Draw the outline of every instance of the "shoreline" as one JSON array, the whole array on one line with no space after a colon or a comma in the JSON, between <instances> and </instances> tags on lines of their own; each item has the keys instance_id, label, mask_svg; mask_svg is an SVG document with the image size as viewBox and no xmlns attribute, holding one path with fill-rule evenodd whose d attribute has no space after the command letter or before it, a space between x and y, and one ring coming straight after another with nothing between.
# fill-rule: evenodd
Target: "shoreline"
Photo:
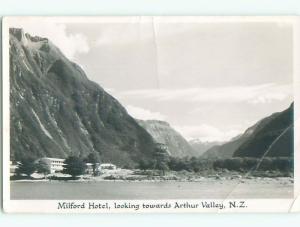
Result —
<instances>
[{"instance_id":1,"label":"shoreline","mask_svg":"<svg viewBox=\"0 0 300 227\"><path fill-rule=\"evenodd\" d=\"M218 182L240 181L242 183L248 181L264 181L269 182L274 181L282 181L292 183L294 183L294 177L292 173L275 171L263 172L248 172L226 171L216 171L210 170L199 172L177 171L168 171L163 174L162 172L155 170L141 170L137 169L133 170L125 169L119 169L115 170L103 172L99 176L85 175L81 175L74 178L71 175L59 173L50 174L46 176L41 174L34 173L29 177L24 175L22 176L11 176L10 182L84 182L207 182L211 181Z\"/></svg>"},{"instance_id":2,"label":"shoreline","mask_svg":"<svg viewBox=\"0 0 300 227\"><path fill-rule=\"evenodd\" d=\"M10 183L20 183L24 182L29 183L34 183L45 182L49 183L53 182L55 183L59 182L64 183L76 183L111 182L137 182L146 183L151 182L149 183L171 182L192 182L196 183L207 182L237 182L241 183L254 182L260 182L264 183L277 182L281 182L290 184L294 184L294 178L292 177L255 177L227 178L223 178L205 177L201 177L203 178L187 179L159 179L161 178L155 179L130 179L132 180L124 179L112 179L114 180L108 179L99 178L81 179L74 179L70 180L64 179L30 179L10 180Z\"/></svg>"}]
</instances>

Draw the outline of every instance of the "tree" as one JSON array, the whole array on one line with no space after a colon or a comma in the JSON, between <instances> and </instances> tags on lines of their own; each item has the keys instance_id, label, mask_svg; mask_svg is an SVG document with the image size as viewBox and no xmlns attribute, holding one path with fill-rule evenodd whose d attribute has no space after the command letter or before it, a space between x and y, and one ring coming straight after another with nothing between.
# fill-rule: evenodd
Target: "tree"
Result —
<instances>
[{"instance_id":1,"label":"tree","mask_svg":"<svg viewBox=\"0 0 300 227\"><path fill-rule=\"evenodd\" d=\"M23 158L20 162L20 163L16 171L16 172L18 175L22 174L26 174L29 178L31 175L31 174L35 172L36 168L35 164L34 163L34 159L32 158Z\"/></svg>"},{"instance_id":2,"label":"tree","mask_svg":"<svg viewBox=\"0 0 300 227\"><path fill-rule=\"evenodd\" d=\"M39 173L45 174L44 175L45 179L47 175L50 174L51 171L50 170L49 165L48 167L47 163L44 162L40 160L40 161L37 162L35 166L36 167L36 171Z\"/></svg>"},{"instance_id":3,"label":"tree","mask_svg":"<svg viewBox=\"0 0 300 227\"><path fill-rule=\"evenodd\" d=\"M165 176L163 175L165 175L165 171L169 170L169 168L167 162L163 161L158 161L156 167L157 169L161 171L161 175Z\"/></svg>"},{"instance_id":4,"label":"tree","mask_svg":"<svg viewBox=\"0 0 300 227\"><path fill-rule=\"evenodd\" d=\"M143 159L139 161L138 165L139 169L144 170L144 171L148 169L153 169L154 164L153 161L147 160L143 160Z\"/></svg>"},{"instance_id":5,"label":"tree","mask_svg":"<svg viewBox=\"0 0 300 227\"><path fill-rule=\"evenodd\" d=\"M98 172L97 168L100 164L100 157L99 153L95 152L90 153L87 157L86 160L86 161L92 164L93 171L93 175L95 176L99 174L99 170Z\"/></svg>"},{"instance_id":6,"label":"tree","mask_svg":"<svg viewBox=\"0 0 300 227\"><path fill-rule=\"evenodd\" d=\"M169 169L168 165L169 157L166 146L164 144L160 144L160 143L156 145L155 154L156 165L155 166L156 169L161 170L162 175L165 175L165 171Z\"/></svg>"},{"instance_id":7,"label":"tree","mask_svg":"<svg viewBox=\"0 0 300 227\"><path fill-rule=\"evenodd\" d=\"M71 175L74 179L77 176L84 174L86 169L86 165L84 161L80 158L75 156L70 156L64 161L65 167L64 165L63 173L64 173Z\"/></svg>"}]
</instances>

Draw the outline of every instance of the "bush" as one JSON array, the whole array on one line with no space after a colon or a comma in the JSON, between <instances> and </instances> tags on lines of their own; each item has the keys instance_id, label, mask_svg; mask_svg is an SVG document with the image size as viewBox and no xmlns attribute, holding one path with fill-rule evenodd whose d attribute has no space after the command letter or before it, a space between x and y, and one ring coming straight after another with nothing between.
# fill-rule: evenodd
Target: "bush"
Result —
<instances>
[{"instance_id":1,"label":"bush","mask_svg":"<svg viewBox=\"0 0 300 227\"><path fill-rule=\"evenodd\" d=\"M155 164L154 163L153 161L144 160L140 160L138 164L138 168L142 170L144 170L153 169Z\"/></svg>"},{"instance_id":2,"label":"bush","mask_svg":"<svg viewBox=\"0 0 300 227\"><path fill-rule=\"evenodd\" d=\"M198 172L206 170L213 169L213 161L211 160L204 160L201 158L191 157L193 158L173 158L175 157L171 158L170 159L168 163L169 169L175 171L180 171L185 170L191 172Z\"/></svg>"},{"instance_id":3,"label":"bush","mask_svg":"<svg viewBox=\"0 0 300 227\"><path fill-rule=\"evenodd\" d=\"M67 158L64 163L65 165L63 172L63 173L71 175L74 179L77 176L84 174L86 169L86 165L84 161L80 158L75 156L71 156Z\"/></svg>"},{"instance_id":4,"label":"bush","mask_svg":"<svg viewBox=\"0 0 300 227\"><path fill-rule=\"evenodd\" d=\"M222 170L244 172L253 171L257 170L262 171L270 171L293 172L293 159L286 157L267 157L263 159L248 157L242 158L238 157L226 159L221 159L213 160L191 157L193 158L180 158L170 157L167 162L161 162L168 165L161 168L169 169L173 171L179 171L198 172L210 170ZM152 162L139 161L139 168L143 170L152 169L155 167L155 169L159 169L158 165Z\"/></svg>"},{"instance_id":5,"label":"bush","mask_svg":"<svg viewBox=\"0 0 300 227\"><path fill-rule=\"evenodd\" d=\"M34 173L36 169L36 164L35 166L34 159L32 158L23 158L20 162L20 163L17 169L16 170L17 175L25 174L29 177Z\"/></svg>"},{"instance_id":6,"label":"bush","mask_svg":"<svg viewBox=\"0 0 300 227\"><path fill-rule=\"evenodd\" d=\"M47 174L50 174L50 169L48 165L44 162L42 161L40 161L36 163L35 166L37 173L41 173L44 174L45 178Z\"/></svg>"},{"instance_id":7,"label":"bush","mask_svg":"<svg viewBox=\"0 0 300 227\"><path fill-rule=\"evenodd\" d=\"M268 158L264 158L258 167L258 170L275 170L280 171L289 172L293 171L294 167L293 166L294 162L293 158L285 157L278 157L274 158L266 157Z\"/></svg>"},{"instance_id":8,"label":"bush","mask_svg":"<svg viewBox=\"0 0 300 227\"><path fill-rule=\"evenodd\" d=\"M93 153L89 153L86 159L86 161L92 164L93 171L93 175L95 176L99 175L99 171L97 170L99 165L100 165L100 160L101 162L100 156L98 152L91 152Z\"/></svg>"},{"instance_id":9,"label":"bush","mask_svg":"<svg viewBox=\"0 0 300 227\"><path fill-rule=\"evenodd\" d=\"M232 171L238 171L243 172L259 170L262 171L273 171L273 170L286 172L289 171L293 171L293 158L283 157L269 158L271 157L263 158L262 160L258 158L250 158L246 157L248 158L234 158L214 161L214 169L226 169Z\"/></svg>"}]
</instances>

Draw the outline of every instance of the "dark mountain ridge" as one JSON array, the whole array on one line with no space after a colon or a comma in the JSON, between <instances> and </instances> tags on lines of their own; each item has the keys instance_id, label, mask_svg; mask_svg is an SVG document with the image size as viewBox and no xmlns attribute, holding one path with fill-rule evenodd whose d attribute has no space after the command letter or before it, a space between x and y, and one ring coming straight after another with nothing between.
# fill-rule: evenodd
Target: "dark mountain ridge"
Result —
<instances>
[{"instance_id":1,"label":"dark mountain ridge","mask_svg":"<svg viewBox=\"0 0 300 227\"><path fill-rule=\"evenodd\" d=\"M294 123L293 114L293 102L287 109L281 112L275 113L268 117L264 119L263 118L264 124L260 127L234 152L233 157L262 157L264 154L268 157L293 157L294 148L293 143L293 121Z\"/></svg>"},{"instance_id":2,"label":"dark mountain ridge","mask_svg":"<svg viewBox=\"0 0 300 227\"><path fill-rule=\"evenodd\" d=\"M122 105L97 84L89 80L82 69L77 65L69 60L47 38L34 37L24 33L22 29L10 28L10 72L11 150L11 159L17 160L30 156L36 158L45 156L63 158L71 154L84 156L91 152L99 152L103 161L109 161L119 165L134 165L141 159L149 159L153 158L155 144L151 136L130 116Z\"/></svg>"},{"instance_id":3,"label":"dark mountain ridge","mask_svg":"<svg viewBox=\"0 0 300 227\"><path fill-rule=\"evenodd\" d=\"M267 156L278 157L293 157L293 102L287 109L281 112L274 113L267 117L257 122L257 123L250 127L242 134L228 142L222 145L212 147L208 151L203 154L202 158L215 159L222 159L234 157L254 157L258 158L263 156L263 155L270 147L272 145L271 149L268 152Z\"/></svg>"}]
</instances>

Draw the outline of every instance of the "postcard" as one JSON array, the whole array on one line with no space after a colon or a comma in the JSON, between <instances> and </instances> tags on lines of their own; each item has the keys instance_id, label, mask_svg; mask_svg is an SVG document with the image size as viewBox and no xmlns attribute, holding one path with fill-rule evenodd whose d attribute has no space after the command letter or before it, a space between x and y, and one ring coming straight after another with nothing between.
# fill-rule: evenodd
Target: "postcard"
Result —
<instances>
[{"instance_id":1,"label":"postcard","mask_svg":"<svg viewBox=\"0 0 300 227\"><path fill-rule=\"evenodd\" d=\"M266 17L137 16L117 17L15 17L4 17L2 27L3 73L3 209L10 213L106 213L127 212L134 213L157 212L161 213L206 212L222 213L241 212L300 212L300 185L299 122L300 72L299 17L278 16Z\"/></svg>"}]
</instances>

